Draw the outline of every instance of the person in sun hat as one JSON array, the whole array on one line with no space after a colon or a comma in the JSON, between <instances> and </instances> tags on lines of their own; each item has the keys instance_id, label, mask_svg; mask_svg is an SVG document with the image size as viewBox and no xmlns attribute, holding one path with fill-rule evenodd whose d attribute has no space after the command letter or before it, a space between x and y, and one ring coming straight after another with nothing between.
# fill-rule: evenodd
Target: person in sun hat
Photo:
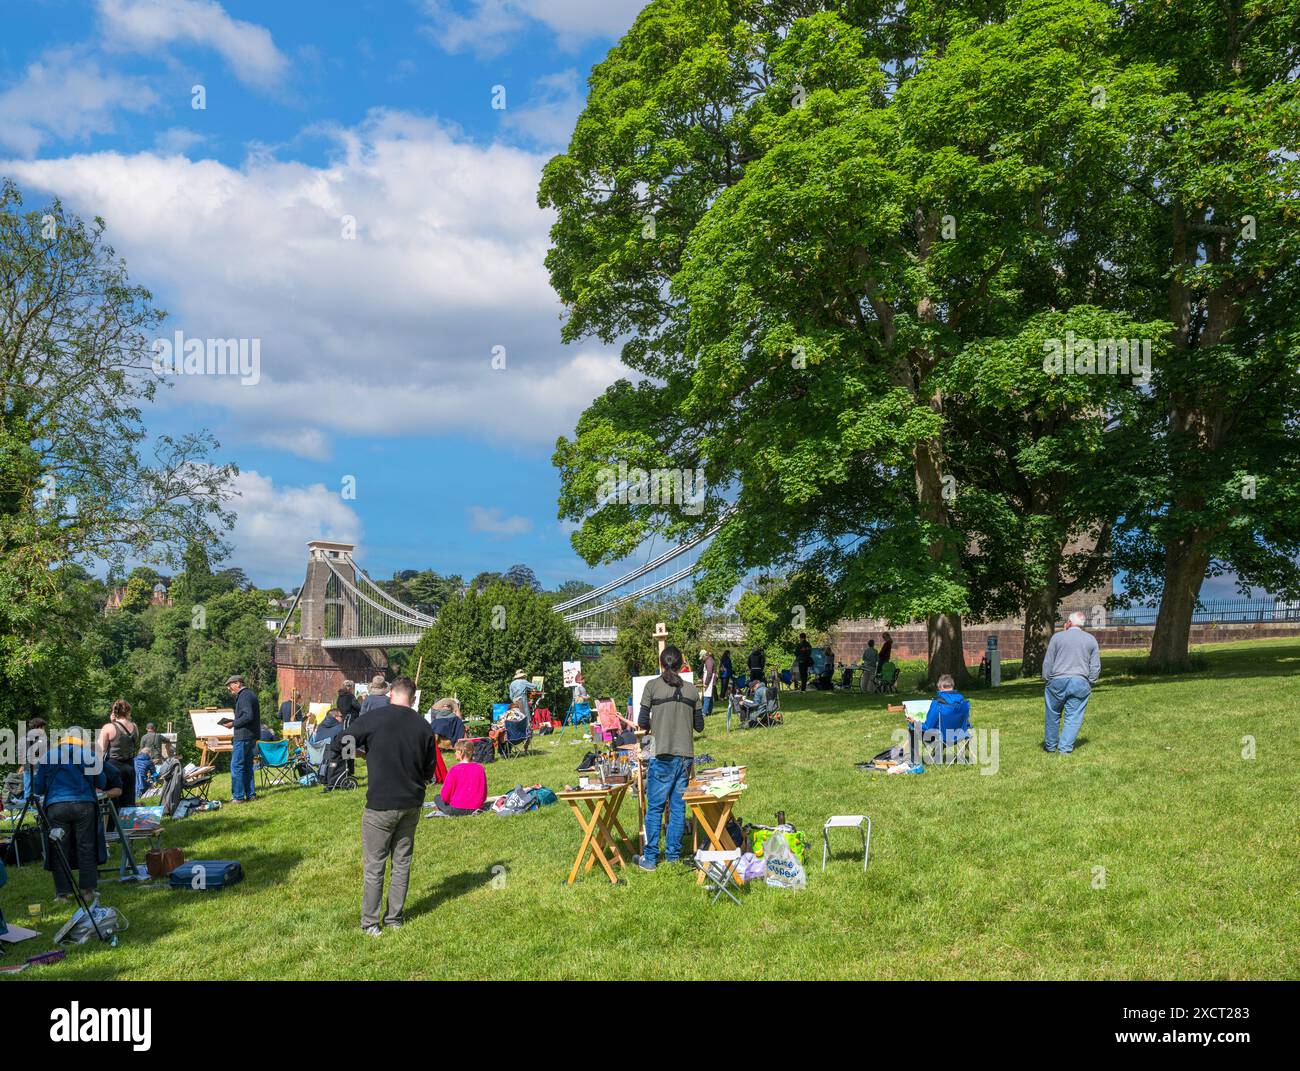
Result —
<instances>
[{"instance_id":1,"label":"person in sun hat","mask_svg":"<svg viewBox=\"0 0 1300 1071\"><path fill-rule=\"evenodd\" d=\"M525 717L531 716L530 697L540 691L530 681L526 672L521 668L516 671L508 687L510 703L515 704L517 700L522 700Z\"/></svg>"}]
</instances>

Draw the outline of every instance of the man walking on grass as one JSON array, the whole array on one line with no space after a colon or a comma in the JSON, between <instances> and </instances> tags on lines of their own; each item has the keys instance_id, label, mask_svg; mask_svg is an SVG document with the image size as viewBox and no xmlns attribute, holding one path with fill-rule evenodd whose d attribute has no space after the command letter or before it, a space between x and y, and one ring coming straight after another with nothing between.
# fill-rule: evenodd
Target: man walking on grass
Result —
<instances>
[{"instance_id":1,"label":"man walking on grass","mask_svg":"<svg viewBox=\"0 0 1300 1071\"><path fill-rule=\"evenodd\" d=\"M365 749L368 779L366 805L361 819L364 877L361 928L368 936L381 936L380 911L383 903L385 870L391 857L391 872L383 927L401 928L413 855L414 838L427 785L433 780L437 757L436 738L429 724L412 707L415 689L412 679L402 676L391 684L389 702L359 715L339 737L348 758L358 749Z\"/></svg>"},{"instance_id":2,"label":"man walking on grass","mask_svg":"<svg viewBox=\"0 0 1300 1071\"><path fill-rule=\"evenodd\" d=\"M1072 752L1083 721L1093 684L1101 674L1098 642L1082 628L1087 618L1084 613L1076 611L1070 615L1064 630L1054 634L1049 642L1041 672L1046 682L1045 695L1045 751L1066 754Z\"/></svg>"}]
</instances>

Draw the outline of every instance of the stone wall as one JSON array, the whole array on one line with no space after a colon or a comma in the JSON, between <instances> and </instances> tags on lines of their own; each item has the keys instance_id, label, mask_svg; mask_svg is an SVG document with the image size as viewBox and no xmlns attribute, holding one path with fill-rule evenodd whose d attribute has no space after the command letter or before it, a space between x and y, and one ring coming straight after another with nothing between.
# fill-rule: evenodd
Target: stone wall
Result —
<instances>
[{"instance_id":1,"label":"stone wall","mask_svg":"<svg viewBox=\"0 0 1300 1071\"><path fill-rule=\"evenodd\" d=\"M275 645L275 658L280 696L285 699L297 691L301 703L333 701L346 678L357 682L368 681L376 672L387 668L387 659L382 649L324 648L320 643L301 638L280 639Z\"/></svg>"},{"instance_id":2,"label":"stone wall","mask_svg":"<svg viewBox=\"0 0 1300 1071\"><path fill-rule=\"evenodd\" d=\"M1300 638L1300 623L1278 623L1249 624L1193 624L1190 636L1192 645L1275 638ZM1020 659L1023 653L1023 629L1014 626L965 624L963 628L963 645L968 665L978 665L987 647L987 635L996 634L1002 659ZM830 634L837 662L858 662L868 639L875 639L879 648L882 630L877 626L856 622L841 622ZM1097 640L1103 650L1149 651L1154 626L1129 625L1087 629ZM903 659L926 659L928 652L925 627L910 625L891 629L894 656Z\"/></svg>"}]
</instances>

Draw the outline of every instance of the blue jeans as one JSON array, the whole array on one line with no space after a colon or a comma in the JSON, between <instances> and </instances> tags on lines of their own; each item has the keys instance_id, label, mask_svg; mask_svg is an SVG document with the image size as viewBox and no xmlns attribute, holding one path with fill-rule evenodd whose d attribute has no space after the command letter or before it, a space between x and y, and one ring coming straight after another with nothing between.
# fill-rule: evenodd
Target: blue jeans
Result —
<instances>
[{"instance_id":1,"label":"blue jeans","mask_svg":"<svg viewBox=\"0 0 1300 1071\"><path fill-rule=\"evenodd\" d=\"M685 809L683 797L688 781L689 761L681 756L656 756L649 764L646 785L647 808L645 821L646 843L643 858L652 865L657 862L664 807L668 807L668 820L664 859L671 863L680 857L681 845L685 830Z\"/></svg>"},{"instance_id":2,"label":"blue jeans","mask_svg":"<svg viewBox=\"0 0 1300 1071\"><path fill-rule=\"evenodd\" d=\"M708 716L712 713L713 699L712 694L702 697L702 712L704 716Z\"/></svg>"},{"instance_id":3,"label":"blue jeans","mask_svg":"<svg viewBox=\"0 0 1300 1071\"><path fill-rule=\"evenodd\" d=\"M231 793L234 800L242 800L255 796L254 775L254 750L257 742L249 740L237 740L232 743L231 762Z\"/></svg>"},{"instance_id":4,"label":"blue jeans","mask_svg":"<svg viewBox=\"0 0 1300 1071\"><path fill-rule=\"evenodd\" d=\"M1090 682L1084 677L1056 677L1047 682L1045 690L1045 747L1047 751L1072 752L1083 721L1091 690ZM1059 724L1064 713L1063 724Z\"/></svg>"}]
</instances>

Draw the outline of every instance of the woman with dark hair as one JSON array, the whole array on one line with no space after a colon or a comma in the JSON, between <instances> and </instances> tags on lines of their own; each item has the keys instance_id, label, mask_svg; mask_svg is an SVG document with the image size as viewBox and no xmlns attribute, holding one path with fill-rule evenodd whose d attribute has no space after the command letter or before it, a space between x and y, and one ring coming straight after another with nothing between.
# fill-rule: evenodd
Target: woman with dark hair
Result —
<instances>
[{"instance_id":1,"label":"woman with dark hair","mask_svg":"<svg viewBox=\"0 0 1300 1071\"><path fill-rule=\"evenodd\" d=\"M725 703L729 695L734 677L734 672L729 648L722 653L719 665L720 698Z\"/></svg>"},{"instance_id":2,"label":"woman with dark hair","mask_svg":"<svg viewBox=\"0 0 1300 1071\"><path fill-rule=\"evenodd\" d=\"M131 705L122 698L113 703L109 721L100 731L98 738L98 748L119 770L122 780L122 791L118 803L119 808L136 806L136 782L134 760L140 749L138 730L131 718Z\"/></svg>"},{"instance_id":3,"label":"woman with dark hair","mask_svg":"<svg viewBox=\"0 0 1300 1071\"><path fill-rule=\"evenodd\" d=\"M650 731L654 744L654 757L649 761L646 776L645 852L634 860L642 870L652 871L656 868L664 808L668 808L668 823L664 853L665 861L679 861L685 826L684 795L694 757L693 733L703 733L704 723L699 691L680 675L684 660L679 648L666 646L660 656L661 674L647 682L642 692L637 727Z\"/></svg>"}]
</instances>

